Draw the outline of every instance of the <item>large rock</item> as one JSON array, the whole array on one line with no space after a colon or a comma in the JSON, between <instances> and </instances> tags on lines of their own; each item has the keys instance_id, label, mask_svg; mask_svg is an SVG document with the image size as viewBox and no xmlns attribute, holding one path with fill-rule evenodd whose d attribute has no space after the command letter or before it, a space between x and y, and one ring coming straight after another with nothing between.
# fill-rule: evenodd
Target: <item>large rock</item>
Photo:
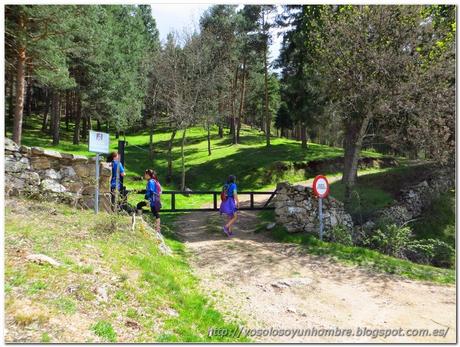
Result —
<instances>
[{"instance_id":1,"label":"large rock","mask_svg":"<svg viewBox=\"0 0 460 347\"><path fill-rule=\"evenodd\" d=\"M12 140L8 138L5 138L5 150L13 152L19 151L19 146Z\"/></svg>"},{"instance_id":2,"label":"large rock","mask_svg":"<svg viewBox=\"0 0 460 347\"><path fill-rule=\"evenodd\" d=\"M40 187L45 191L55 193L63 193L67 191L65 187L59 183L51 179L45 179L41 182Z\"/></svg>"},{"instance_id":3,"label":"large rock","mask_svg":"<svg viewBox=\"0 0 460 347\"><path fill-rule=\"evenodd\" d=\"M22 172L19 178L27 184L29 185L36 186L40 185L40 177L38 173L31 171Z\"/></svg>"},{"instance_id":4,"label":"large rock","mask_svg":"<svg viewBox=\"0 0 460 347\"><path fill-rule=\"evenodd\" d=\"M31 165L33 169L37 170L41 170L48 169L51 167L51 163L49 159L47 157L35 156L31 158Z\"/></svg>"},{"instance_id":5,"label":"large rock","mask_svg":"<svg viewBox=\"0 0 460 347\"><path fill-rule=\"evenodd\" d=\"M44 172L44 177L47 178L54 180L60 180L62 177L60 172L53 169L49 169Z\"/></svg>"},{"instance_id":6,"label":"large rock","mask_svg":"<svg viewBox=\"0 0 460 347\"><path fill-rule=\"evenodd\" d=\"M70 177L68 178L73 178L77 176L77 175L73 167L71 166L65 166L61 168L60 173L61 177L63 178Z\"/></svg>"},{"instance_id":7,"label":"large rock","mask_svg":"<svg viewBox=\"0 0 460 347\"><path fill-rule=\"evenodd\" d=\"M13 156L6 156L5 159L5 172L21 172L30 169L30 164L29 159L24 157L20 159Z\"/></svg>"}]
</instances>

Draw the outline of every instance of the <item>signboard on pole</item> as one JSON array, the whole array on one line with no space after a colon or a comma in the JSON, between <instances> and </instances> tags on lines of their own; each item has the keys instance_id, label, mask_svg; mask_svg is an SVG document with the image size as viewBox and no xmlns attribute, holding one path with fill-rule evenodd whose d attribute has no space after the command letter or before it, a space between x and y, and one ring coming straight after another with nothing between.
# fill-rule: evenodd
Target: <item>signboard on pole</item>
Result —
<instances>
[{"instance_id":1,"label":"signboard on pole","mask_svg":"<svg viewBox=\"0 0 460 347\"><path fill-rule=\"evenodd\" d=\"M96 131L89 130L89 150L90 152L101 153L109 153L109 135L110 134Z\"/></svg>"},{"instance_id":2,"label":"signboard on pole","mask_svg":"<svg viewBox=\"0 0 460 347\"><path fill-rule=\"evenodd\" d=\"M104 153L109 153L109 134L107 133L99 132L90 130L89 135L89 152L96 152L96 172L95 195L95 202L94 207L96 215L98 213L99 205L99 154Z\"/></svg>"},{"instance_id":3,"label":"signboard on pole","mask_svg":"<svg viewBox=\"0 0 460 347\"><path fill-rule=\"evenodd\" d=\"M312 186L314 194L319 198L319 211L320 231L319 229L320 240L324 239L323 238L323 222L322 203L322 199L327 197L329 194L329 190L330 190L328 181L326 177L322 175L317 175L319 176L316 176L313 182L313 186Z\"/></svg>"},{"instance_id":4,"label":"signboard on pole","mask_svg":"<svg viewBox=\"0 0 460 347\"><path fill-rule=\"evenodd\" d=\"M313 191L318 198L326 198L329 194L329 190L330 190L328 181L326 177L322 175L317 175L319 176L316 176L313 182Z\"/></svg>"}]
</instances>

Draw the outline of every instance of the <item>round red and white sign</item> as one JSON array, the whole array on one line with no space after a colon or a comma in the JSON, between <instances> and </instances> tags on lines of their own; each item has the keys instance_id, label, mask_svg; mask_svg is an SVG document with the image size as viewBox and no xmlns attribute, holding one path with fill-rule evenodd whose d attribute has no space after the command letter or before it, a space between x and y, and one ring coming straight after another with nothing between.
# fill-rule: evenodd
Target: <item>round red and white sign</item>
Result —
<instances>
[{"instance_id":1,"label":"round red and white sign","mask_svg":"<svg viewBox=\"0 0 460 347\"><path fill-rule=\"evenodd\" d=\"M329 194L329 185L328 181L326 177L322 175L317 175L314 180L312 188L315 195L320 198L326 198Z\"/></svg>"}]
</instances>

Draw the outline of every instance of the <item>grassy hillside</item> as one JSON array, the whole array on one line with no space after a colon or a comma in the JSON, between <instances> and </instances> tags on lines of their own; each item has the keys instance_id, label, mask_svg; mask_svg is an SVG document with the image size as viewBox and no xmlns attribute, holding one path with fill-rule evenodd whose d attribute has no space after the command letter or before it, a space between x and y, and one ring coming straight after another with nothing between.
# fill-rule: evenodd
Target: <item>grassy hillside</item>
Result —
<instances>
[{"instance_id":1,"label":"grassy hillside","mask_svg":"<svg viewBox=\"0 0 460 347\"><path fill-rule=\"evenodd\" d=\"M26 342L85 342L228 341L234 340L207 336L209 327L236 328L236 323L225 322L221 315L209 302L205 295L199 290L197 281L191 273L182 242L169 238L166 242L175 253L171 256L162 255L148 229L138 228L132 233L129 217L115 216L102 213L96 216L92 211L78 211L67 206L21 200L8 201L6 209L5 240L5 302L7 341ZM32 253L44 253L63 264L59 267L35 264L26 260L26 255ZM172 216L165 215L162 220L166 223L164 229L167 235ZM107 302L99 297L100 290L106 290ZM220 293L209 293L216 296Z\"/></svg>"},{"instance_id":2,"label":"grassy hillside","mask_svg":"<svg viewBox=\"0 0 460 347\"><path fill-rule=\"evenodd\" d=\"M268 149L265 145L265 136L259 131L244 126L241 132L241 143L237 145L231 145L229 137L219 138L217 134L217 128L212 130L211 142L212 150L212 155L208 157L206 133L202 128L197 127L187 130L187 139L185 150L187 177L187 186L193 190L214 189L220 188L226 177L230 174L235 174L238 179L240 189L247 190L265 189L273 186L278 179L287 179L293 181L299 181L309 177L302 172L288 172L282 177L267 178L267 174L274 162L283 162L306 161L344 156L342 149L310 143L307 150L301 148L299 142L282 138L272 138L272 145ZM167 185L164 178L166 174L167 164L167 145L171 135L170 131L162 130L154 133L154 145L155 155L153 161L149 161L148 154L149 135L147 131L127 136L126 159L127 179L125 183L129 188L144 188L144 182L132 179L141 176L146 168L154 167L157 171L164 186L169 189L175 189L179 187L181 166L180 153L181 132L176 135L172 152L174 180L173 184ZM87 144L73 145L71 132L67 132L62 128L62 139L58 147L51 146L51 137L43 134L40 129L40 118L30 118L27 122L23 135L23 145L37 146L90 156L95 155L87 151ZM363 155L377 157L382 155L372 151L363 151ZM112 134L111 140L111 149L117 150L117 141Z\"/></svg>"},{"instance_id":3,"label":"grassy hillside","mask_svg":"<svg viewBox=\"0 0 460 347\"><path fill-rule=\"evenodd\" d=\"M219 190L229 174L236 175L240 191L273 189L277 182L285 180L295 183L313 177L302 170L279 171L276 164L280 162L288 163L333 158L343 156L343 149L310 143L307 150L300 148L300 142L282 138L272 138L270 148L265 147L265 135L260 131L244 126L241 131L241 143L233 146L228 135L221 139L217 134L217 128L213 129L211 139L212 155L208 156L206 132L202 128L196 127L187 130L187 139L185 149L185 157L187 174L186 185L193 190ZM125 136L127 143L125 164L127 175L124 183L130 189L145 189L145 182L139 179L146 168L155 168L165 189L178 189L180 180L181 168L180 144L181 132L176 135L172 152L173 164L173 181L170 185L165 182L167 167L167 146L172 132L166 130L159 130L154 135L154 149L155 153L153 161L148 160L149 136L147 131ZM23 144L29 146L39 146L56 150L90 156L95 155L87 151L88 144L72 145L72 129L68 132L62 127L60 144L54 148L51 144L51 136L42 134L40 118L28 118L23 134ZM188 197L177 196L176 207L196 207L212 201L212 196L192 196ZM117 139L112 135L110 139L111 150L117 150ZM363 151L363 155L371 157L380 157L381 155L373 151ZM132 204L143 199L138 195L129 197ZM169 201L165 198L164 207L169 207ZM336 194L333 188L332 195Z\"/></svg>"}]
</instances>

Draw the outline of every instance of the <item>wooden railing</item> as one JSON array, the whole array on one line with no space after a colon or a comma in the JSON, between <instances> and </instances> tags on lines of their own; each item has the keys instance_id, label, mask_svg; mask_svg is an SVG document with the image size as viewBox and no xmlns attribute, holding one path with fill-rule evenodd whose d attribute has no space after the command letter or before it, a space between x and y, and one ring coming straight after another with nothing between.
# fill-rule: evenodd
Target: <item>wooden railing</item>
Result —
<instances>
[{"instance_id":1,"label":"wooden railing","mask_svg":"<svg viewBox=\"0 0 460 347\"><path fill-rule=\"evenodd\" d=\"M165 201L166 196L170 194L170 208L162 208L161 212L181 212L204 211L218 211L219 209L221 191L190 191L186 192L178 191L162 191L162 201ZM240 206L238 210L267 210L275 208L269 205L276 193L276 191L267 192L253 191L244 191L238 192L238 196L250 195L249 206L244 202L240 201ZM212 207L190 208L176 208L176 195L188 196L191 195L212 195ZM256 206L254 199L254 195L265 195L269 196L268 200L264 202L262 206ZM145 190L132 190L127 192L130 194L141 194L145 195Z\"/></svg>"}]
</instances>

